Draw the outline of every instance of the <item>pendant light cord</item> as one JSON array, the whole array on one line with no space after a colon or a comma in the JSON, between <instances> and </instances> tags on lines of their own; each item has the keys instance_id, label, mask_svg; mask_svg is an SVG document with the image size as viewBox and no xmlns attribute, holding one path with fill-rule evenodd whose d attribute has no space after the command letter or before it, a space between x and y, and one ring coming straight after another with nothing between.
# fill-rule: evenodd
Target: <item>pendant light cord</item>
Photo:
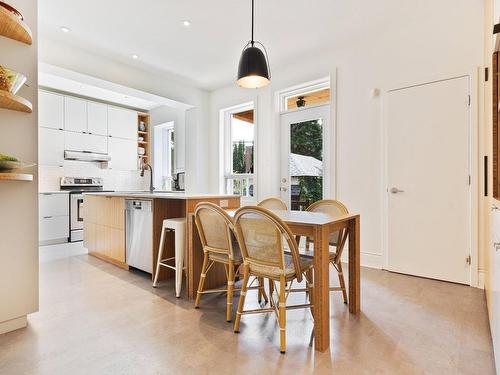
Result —
<instances>
[{"instance_id":1,"label":"pendant light cord","mask_svg":"<svg viewBox=\"0 0 500 375\"><path fill-rule=\"evenodd\" d=\"M254 43L254 0L252 0L252 18L251 35L251 44L253 47Z\"/></svg>"}]
</instances>

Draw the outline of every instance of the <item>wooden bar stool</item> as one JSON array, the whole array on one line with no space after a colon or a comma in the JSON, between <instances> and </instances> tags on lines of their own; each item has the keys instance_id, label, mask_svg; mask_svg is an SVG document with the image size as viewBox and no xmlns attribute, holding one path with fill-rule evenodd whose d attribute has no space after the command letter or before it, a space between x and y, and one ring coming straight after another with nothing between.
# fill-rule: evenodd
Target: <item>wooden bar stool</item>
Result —
<instances>
[{"instance_id":1,"label":"wooden bar stool","mask_svg":"<svg viewBox=\"0 0 500 375\"><path fill-rule=\"evenodd\" d=\"M186 218L170 218L163 220L161 235L161 237L159 246L157 264L153 285L155 288L158 284L158 279L161 266L175 270L175 281L176 297L179 299L182 285L182 280L185 249L186 229ZM163 253L165 238L165 233L167 232L173 232L175 237L175 256L173 257L163 259ZM168 262L173 261L174 265L168 264Z\"/></svg>"}]
</instances>

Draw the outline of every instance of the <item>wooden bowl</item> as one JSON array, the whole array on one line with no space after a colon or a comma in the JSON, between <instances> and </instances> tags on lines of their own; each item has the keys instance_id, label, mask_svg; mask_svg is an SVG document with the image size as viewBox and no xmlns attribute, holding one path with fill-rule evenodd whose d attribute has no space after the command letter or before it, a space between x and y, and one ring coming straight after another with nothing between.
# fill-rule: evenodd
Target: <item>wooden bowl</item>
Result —
<instances>
[{"instance_id":1,"label":"wooden bowl","mask_svg":"<svg viewBox=\"0 0 500 375\"><path fill-rule=\"evenodd\" d=\"M0 1L0 6L6 9L7 10L12 13L19 18L19 19L24 20L24 18L22 14L16 9L10 5L4 2Z\"/></svg>"}]
</instances>

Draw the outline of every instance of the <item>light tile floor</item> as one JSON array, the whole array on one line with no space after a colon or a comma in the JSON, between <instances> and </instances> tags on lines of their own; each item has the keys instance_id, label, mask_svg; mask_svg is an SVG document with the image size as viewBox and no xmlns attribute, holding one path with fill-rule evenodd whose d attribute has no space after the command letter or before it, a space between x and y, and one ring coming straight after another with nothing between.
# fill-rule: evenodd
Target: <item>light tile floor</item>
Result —
<instances>
[{"instance_id":1,"label":"light tile floor","mask_svg":"<svg viewBox=\"0 0 500 375\"><path fill-rule=\"evenodd\" d=\"M243 316L240 335L233 334L231 324L225 322L225 297L209 296L203 299L201 309L194 310L192 300L174 298L173 283L169 282L154 290L148 277L142 273L125 271L87 255L81 244L41 247L40 282L40 312L30 315L28 328L0 335L0 374L233 374L309 373L324 374L495 374L484 294L482 290L459 285L401 275L373 269L362 269L362 313L358 316L350 315L339 294L331 294L331 350L327 353L316 353L311 345L313 324L308 310L299 310L288 312L287 355L279 354L279 335L274 315ZM246 297L249 304L257 305L255 293ZM303 301L304 295L296 294L292 298Z\"/></svg>"}]
</instances>

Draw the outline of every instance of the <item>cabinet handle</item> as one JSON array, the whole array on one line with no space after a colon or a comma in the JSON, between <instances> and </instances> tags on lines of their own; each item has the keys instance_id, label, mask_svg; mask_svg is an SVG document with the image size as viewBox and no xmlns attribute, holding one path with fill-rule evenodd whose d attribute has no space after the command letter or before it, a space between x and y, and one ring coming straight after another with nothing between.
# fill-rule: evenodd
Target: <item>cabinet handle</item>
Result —
<instances>
[{"instance_id":1,"label":"cabinet handle","mask_svg":"<svg viewBox=\"0 0 500 375\"><path fill-rule=\"evenodd\" d=\"M53 195L53 193L42 193L42 195L49 196Z\"/></svg>"},{"instance_id":2,"label":"cabinet handle","mask_svg":"<svg viewBox=\"0 0 500 375\"><path fill-rule=\"evenodd\" d=\"M500 242L495 242L493 245L495 249L495 251L499 251L500 249Z\"/></svg>"},{"instance_id":3,"label":"cabinet handle","mask_svg":"<svg viewBox=\"0 0 500 375\"><path fill-rule=\"evenodd\" d=\"M52 216L43 216L43 219L48 219L52 218Z\"/></svg>"}]
</instances>

